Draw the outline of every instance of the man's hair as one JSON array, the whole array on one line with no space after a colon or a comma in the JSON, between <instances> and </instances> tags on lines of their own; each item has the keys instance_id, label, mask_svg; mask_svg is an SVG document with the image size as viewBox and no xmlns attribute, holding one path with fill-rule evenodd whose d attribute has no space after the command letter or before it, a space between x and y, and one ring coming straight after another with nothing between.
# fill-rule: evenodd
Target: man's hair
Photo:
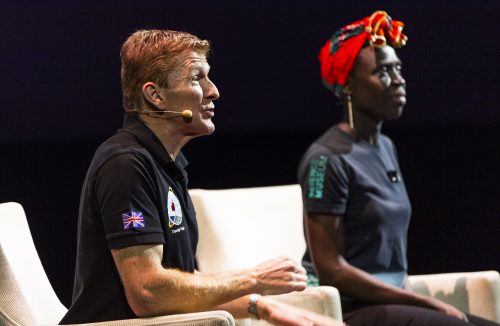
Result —
<instances>
[{"instance_id":1,"label":"man's hair","mask_svg":"<svg viewBox=\"0 0 500 326\"><path fill-rule=\"evenodd\" d=\"M148 81L157 83L161 87L167 87L167 76L174 66L176 56L185 50L194 50L206 55L210 52L210 43L206 40L202 40L190 33L168 30L138 30L130 36L124 43L120 52L121 62L121 81L123 97L123 106L126 111L141 110L142 86Z\"/></svg>"}]
</instances>

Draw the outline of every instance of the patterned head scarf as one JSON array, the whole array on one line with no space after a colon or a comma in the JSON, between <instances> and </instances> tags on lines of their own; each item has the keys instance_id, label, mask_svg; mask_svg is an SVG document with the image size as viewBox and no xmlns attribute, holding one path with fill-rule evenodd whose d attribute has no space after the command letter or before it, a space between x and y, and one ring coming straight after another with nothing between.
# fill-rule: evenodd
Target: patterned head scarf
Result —
<instances>
[{"instance_id":1,"label":"patterned head scarf","mask_svg":"<svg viewBox=\"0 0 500 326\"><path fill-rule=\"evenodd\" d=\"M321 75L325 86L337 94L340 94L342 88L347 82L350 73L357 57L362 48L366 45L381 47L387 44L388 40L393 47L401 47L406 44L407 38L402 32L405 23L393 19L384 11L376 11L372 15L348 25L335 32L322 48L319 54L319 58L321 69Z\"/></svg>"}]
</instances>

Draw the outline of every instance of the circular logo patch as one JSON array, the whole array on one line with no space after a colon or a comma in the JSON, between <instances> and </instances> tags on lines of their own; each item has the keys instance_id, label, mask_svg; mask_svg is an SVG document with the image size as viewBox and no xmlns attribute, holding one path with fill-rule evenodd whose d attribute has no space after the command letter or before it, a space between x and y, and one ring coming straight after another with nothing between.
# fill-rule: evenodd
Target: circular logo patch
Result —
<instances>
[{"instance_id":1,"label":"circular logo patch","mask_svg":"<svg viewBox=\"0 0 500 326\"><path fill-rule=\"evenodd\" d=\"M167 201L167 207L169 222L169 228L171 228L175 225L177 226L181 224L182 222L182 212L180 203L177 197L173 192L172 188L170 186L169 189Z\"/></svg>"}]
</instances>

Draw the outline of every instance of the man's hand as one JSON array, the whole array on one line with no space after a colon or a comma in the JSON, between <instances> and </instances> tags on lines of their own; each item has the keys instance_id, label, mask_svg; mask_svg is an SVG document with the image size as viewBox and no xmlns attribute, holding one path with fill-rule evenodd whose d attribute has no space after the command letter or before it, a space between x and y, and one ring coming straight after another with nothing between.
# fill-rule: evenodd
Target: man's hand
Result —
<instances>
[{"instance_id":1,"label":"man's hand","mask_svg":"<svg viewBox=\"0 0 500 326\"><path fill-rule=\"evenodd\" d=\"M267 297L261 297L257 303L257 307L260 318L274 325L289 326L339 326L346 325L329 317L321 315L305 310L294 307L271 299Z\"/></svg>"},{"instance_id":2,"label":"man's hand","mask_svg":"<svg viewBox=\"0 0 500 326\"><path fill-rule=\"evenodd\" d=\"M256 281L256 287L253 292L266 295L287 293L293 291L303 291L306 287L307 278L305 269L287 257L280 257L278 258L272 259L258 265L250 270L251 274Z\"/></svg>"}]
</instances>

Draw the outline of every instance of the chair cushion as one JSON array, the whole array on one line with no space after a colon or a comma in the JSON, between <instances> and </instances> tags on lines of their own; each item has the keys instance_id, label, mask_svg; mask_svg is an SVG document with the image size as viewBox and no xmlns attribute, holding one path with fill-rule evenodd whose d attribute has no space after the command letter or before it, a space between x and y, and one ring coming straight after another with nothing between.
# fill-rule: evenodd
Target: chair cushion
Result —
<instances>
[{"instance_id":1,"label":"chair cushion","mask_svg":"<svg viewBox=\"0 0 500 326\"><path fill-rule=\"evenodd\" d=\"M225 190L189 190L196 210L200 234L197 252L198 269L203 272L213 272L230 270L254 266L268 259L283 255L287 256L300 263L306 247L303 232L301 191L299 185L247 188L241 188Z\"/></svg>"}]
</instances>

